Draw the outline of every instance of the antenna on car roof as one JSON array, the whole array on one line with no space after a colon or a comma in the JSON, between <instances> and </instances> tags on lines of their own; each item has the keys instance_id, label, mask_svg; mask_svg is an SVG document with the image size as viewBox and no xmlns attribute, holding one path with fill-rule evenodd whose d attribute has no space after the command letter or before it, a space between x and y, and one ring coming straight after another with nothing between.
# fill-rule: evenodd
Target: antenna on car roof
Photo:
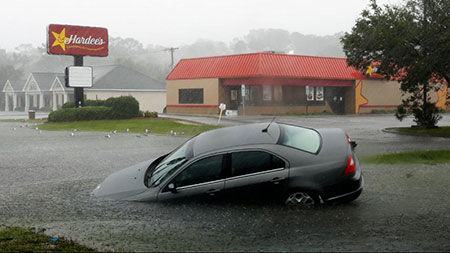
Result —
<instances>
[{"instance_id":1,"label":"antenna on car roof","mask_svg":"<svg viewBox=\"0 0 450 253\"><path fill-rule=\"evenodd\" d=\"M267 134L268 130L268 129L275 119L277 117L273 117L273 118L266 128L263 129L262 132L266 132Z\"/></svg>"}]
</instances>

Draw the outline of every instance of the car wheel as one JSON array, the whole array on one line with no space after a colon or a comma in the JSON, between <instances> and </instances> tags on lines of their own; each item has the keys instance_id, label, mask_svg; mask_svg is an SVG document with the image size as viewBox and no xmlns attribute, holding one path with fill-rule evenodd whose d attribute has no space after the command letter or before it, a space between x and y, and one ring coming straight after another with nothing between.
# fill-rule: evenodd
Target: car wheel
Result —
<instances>
[{"instance_id":1,"label":"car wheel","mask_svg":"<svg viewBox=\"0 0 450 253\"><path fill-rule=\"evenodd\" d=\"M285 204L287 205L291 205L309 207L317 206L320 202L318 195L313 193L300 190L296 190L289 193L288 193L285 199Z\"/></svg>"}]
</instances>

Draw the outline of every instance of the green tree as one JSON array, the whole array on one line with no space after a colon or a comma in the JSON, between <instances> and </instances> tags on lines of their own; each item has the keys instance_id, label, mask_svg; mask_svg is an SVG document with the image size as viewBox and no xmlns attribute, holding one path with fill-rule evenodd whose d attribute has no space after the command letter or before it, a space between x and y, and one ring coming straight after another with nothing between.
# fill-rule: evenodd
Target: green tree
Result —
<instances>
[{"instance_id":1,"label":"green tree","mask_svg":"<svg viewBox=\"0 0 450 253\"><path fill-rule=\"evenodd\" d=\"M401 120L412 113L418 126L432 129L441 118L439 111L430 100L429 93L432 89L436 89L439 81L450 83L450 0L406 0L403 5L386 5L382 7L377 5L376 0L372 0L368 8L362 12L351 32L344 35L341 39L348 64L362 70L366 68L372 63L378 63L377 72L383 75L388 79L398 79L401 85L401 89L406 96L398 107L396 117Z\"/></svg>"}]
</instances>

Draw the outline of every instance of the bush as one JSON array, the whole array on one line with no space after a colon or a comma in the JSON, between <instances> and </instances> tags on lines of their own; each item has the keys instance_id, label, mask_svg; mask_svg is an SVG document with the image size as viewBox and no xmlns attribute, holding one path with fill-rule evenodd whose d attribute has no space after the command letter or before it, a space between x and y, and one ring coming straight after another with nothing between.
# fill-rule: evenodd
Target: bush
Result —
<instances>
[{"instance_id":1,"label":"bush","mask_svg":"<svg viewBox=\"0 0 450 253\"><path fill-rule=\"evenodd\" d=\"M125 119L130 118L139 117L140 113L139 108L139 104L137 100L133 97L131 96L123 96L119 97L115 97L109 98L105 101L105 106L110 107L112 110L112 118L117 119Z\"/></svg>"},{"instance_id":2,"label":"bush","mask_svg":"<svg viewBox=\"0 0 450 253\"><path fill-rule=\"evenodd\" d=\"M108 107L102 106L87 106L89 107L73 108L66 108L54 111L50 113L48 117L48 121L53 122L69 121L90 120L98 120L107 119L111 118L112 113L112 109Z\"/></svg>"},{"instance_id":3,"label":"bush","mask_svg":"<svg viewBox=\"0 0 450 253\"><path fill-rule=\"evenodd\" d=\"M84 104L85 107L90 106L106 106L105 104L105 100L86 100L85 99Z\"/></svg>"},{"instance_id":4,"label":"bush","mask_svg":"<svg viewBox=\"0 0 450 253\"><path fill-rule=\"evenodd\" d=\"M158 113L153 111L154 112L146 111L144 112L143 113L143 117L146 118L156 118L158 117Z\"/></svg>"},{"instance_id":5,"label":"bush","mask_svg":"<svg viewBox=\"0 0 450 253\"><path fill-rule=\"evenodd\" d=\"M62 106L63 109L68 108L75 108L75 103L71 101L64 103Z\"/></svg>"},{"instance_id":6,"label":"bush","mask_svg":"<svg viewBox=\"0 0 450 253\"><path fill-rule=\"evenodd\" d=\"M145 113L139 111L139 103L134 97L128 96L124 96L120 97L110 98L106 100L85 100L84 107L78 108L74 108L75 104L74 102L67 102L63 105L63 109L57 110L49 114L48 120L53 122L66 121L92 120L111 119L125 119L137 117L142 115L145 116ZM157 117L157 112L148 112L149 117Z\"/></svg>"},{"instance_id":7,"label":"bush","mask_svg":"<svg viewBox=\"0 0 450 253\"><path fill-rule=\"evenodd\" d=\"M105 106L105 100L84 100L84 107L93 106ZM75 102L70 101L63 104L62 108L75 108Z\"/></svg>"}]
</instances>

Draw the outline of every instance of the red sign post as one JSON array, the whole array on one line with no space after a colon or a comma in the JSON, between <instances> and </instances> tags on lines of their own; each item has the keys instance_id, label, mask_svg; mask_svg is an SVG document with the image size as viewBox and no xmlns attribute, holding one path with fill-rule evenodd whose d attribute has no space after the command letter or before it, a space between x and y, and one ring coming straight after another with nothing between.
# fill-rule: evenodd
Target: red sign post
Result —
<instances>
[{"instance_id":1,"label":"red sign post","mask_svg":"<svg viewBox=\"0 0 450 253\"><path fill-rule=\"evenodd\" d=\"M54 24L50 24L48 27L47 49L49 54L64 55L93 56L108 56L108 32L106 28L77 26Z\"/></svg>"},{"instance_id":2,"label":"red sign post","mask_svg":"<svg viewBox=\"0 0 450 253\"><path fill-rule=\"evenodd\" d=\"M47 37L47 51L49 54L62 55L74 55L74 66L83 66L83 56L102 56L104 57L108 55L108 32L106 28L93 27L77 26L55 24L51 24L48 26ZM84 101L83 87L74 87L75 107L83 107Z\"/></svg>"}]
</instances>

